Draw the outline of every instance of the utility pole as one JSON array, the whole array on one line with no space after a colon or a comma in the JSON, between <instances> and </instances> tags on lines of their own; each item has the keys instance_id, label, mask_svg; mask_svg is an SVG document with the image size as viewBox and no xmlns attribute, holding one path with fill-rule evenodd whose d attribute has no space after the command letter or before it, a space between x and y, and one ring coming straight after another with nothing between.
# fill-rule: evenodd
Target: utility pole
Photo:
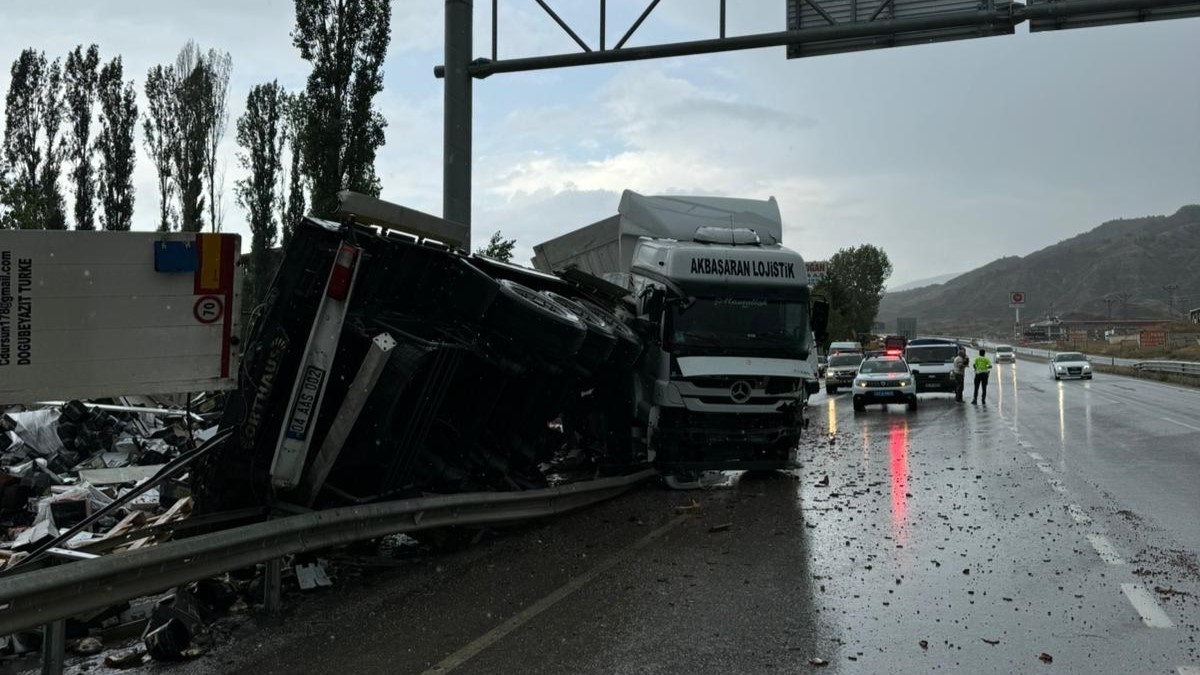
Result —
<instances>
[{"instance_id":1,"label":"utility pole","mask_svg":"<svg viewBox=\"0 0 1200 675\"><path fill-rule=\"evenodd\" d=\"M1107 320L1111 322L1112 320L1112 310L1113 304L1117 303L1117 298L1111 295L1103 297L1104 302L1106 306L1107 314Z\"/></svg>"},{"instance_id":2,"label":"utility pole","mask_svg":"<svg viewBox=\"0 0 1200 675\"><path fill-rule=\"evenodd\" d=\"M443 218L467 226L467 247L470 248L472 151L472 93L473 77L469 70L473 45L473 0L445 0L444 80Z\"/></svg>"},{"instance_id":3,"label":"utility pole","mask_svg":"<svg viewBox=\"0 0 1200 675\"><path fill-rule=\"evenodd\" d=\"M1161 287L1167 294L1168 317L1172 319L1174 318L1174 307L1175 293L1179 288L1179 284L1165 284Z\"/></svg>"}]
</instances>

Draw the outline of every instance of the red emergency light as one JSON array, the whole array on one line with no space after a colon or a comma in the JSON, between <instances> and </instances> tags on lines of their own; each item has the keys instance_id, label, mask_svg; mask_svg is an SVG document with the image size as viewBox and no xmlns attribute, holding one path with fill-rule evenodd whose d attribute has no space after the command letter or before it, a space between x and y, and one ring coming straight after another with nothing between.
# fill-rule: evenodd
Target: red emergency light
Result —
<instances>
[{"instance_id":1,"label":"red emergency light","mask_svg":"<svg viewBox=\"0 0 1200 675\"><path fill-rule=\"evenodd\" d=\"M896 350L892 349L894 350L886 350L885 353L886 356L900 356L902 352L900 351L902 350Z\"/></svg>"}]
</instances>

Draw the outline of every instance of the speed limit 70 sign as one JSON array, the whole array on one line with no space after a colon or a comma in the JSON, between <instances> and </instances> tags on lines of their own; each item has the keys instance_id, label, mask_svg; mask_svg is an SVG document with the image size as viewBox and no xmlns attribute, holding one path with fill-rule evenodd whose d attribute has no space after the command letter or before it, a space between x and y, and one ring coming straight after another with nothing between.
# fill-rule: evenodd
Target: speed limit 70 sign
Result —
<instances>
[{"instance_id":1,"label":"speed limit 70 sign","mask_svg":"<svg viewBox=\"0 0 1200 675\"><path fill-rule=\"evenodd\" d=\"M1019 291L1010 292L1010 307L1018 307L1024 305L1026 301L1026 293Z\"/></svg>"}]
</instances>

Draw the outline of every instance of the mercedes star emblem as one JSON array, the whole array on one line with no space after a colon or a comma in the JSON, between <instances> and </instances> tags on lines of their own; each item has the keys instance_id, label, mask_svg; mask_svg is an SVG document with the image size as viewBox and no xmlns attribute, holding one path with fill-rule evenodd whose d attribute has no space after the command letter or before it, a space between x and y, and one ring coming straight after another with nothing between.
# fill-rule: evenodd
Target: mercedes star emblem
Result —
<instances>
[{"instance_id":1,"label":"mercedes star emblem","mask_svg":"<svg viewBox=\"0 0 1200 675\"><path fill-rule=\"evenodd\" d=\"M752 388L750 383L744 380L739 380L732 384L730 388L730 397L732 401L739 404L744 403L750 399L752 392Z\"/></svg>"}]
</instances>

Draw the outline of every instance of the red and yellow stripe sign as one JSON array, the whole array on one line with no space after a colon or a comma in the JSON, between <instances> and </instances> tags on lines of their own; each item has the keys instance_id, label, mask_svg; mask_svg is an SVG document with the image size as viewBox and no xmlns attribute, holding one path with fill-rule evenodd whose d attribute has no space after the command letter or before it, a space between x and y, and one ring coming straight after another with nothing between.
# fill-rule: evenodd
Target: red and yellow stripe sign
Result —
<instances>
[{"instance_id":1,"label":"red and yellow stripe sign","mask_svg":"<svg viewBox=\"0 0 1200 675\"><path fill-rule=\"evenodd\" d=\"M224 311L222 319L223 332L221 364L221 377L228 377L230 368L229 347L232 322L234 279L238 251L236 249L237 239L236 235L224 235L216 233L201 233L196 235L197 257L198 262L194 277L194 295L222 295Z\"/></svg>"}]
</instances>

